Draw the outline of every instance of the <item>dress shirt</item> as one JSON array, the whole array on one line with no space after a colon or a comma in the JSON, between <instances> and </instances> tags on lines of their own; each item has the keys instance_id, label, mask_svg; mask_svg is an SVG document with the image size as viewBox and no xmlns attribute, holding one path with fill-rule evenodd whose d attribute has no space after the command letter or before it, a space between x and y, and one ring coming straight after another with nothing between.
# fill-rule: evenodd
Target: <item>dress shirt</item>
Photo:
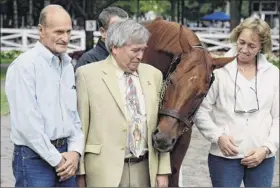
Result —
<instances>
[{"instance_id":1,"label":"dress shirt","mask_svg":"<svg viewBox=\"0 0 280 188\"><path fill-rule=\"evenodd\" d=\"M80 119L77 110L77 101L76 90L73 66L70 63L71 59L66 53L60 56L61 61L38 41L34 48L20 55L8 68L6 79L6 93L10 108L11 126L11 140L17 145L24 145L32 149L37 153L52 166L57 166L63 157L56 148L49 141L61 138L67 138L68 147L68 151L75 151L82 154L84 149L84 136L81 127Z\"/></svg>"},{"instance_id":2,"label":"dress shirt","mask_svg":"<svg viewBox=\"0 0 280 188\"><path fill-rule=\"evenodd\" d=\"M140 155L144 155L148 150L147 139L147 127L145 103L145 99L143 94L142 89L139 78L139 76L136 71L132 73L131 77L135 87L136 87L137 99L138 97L140 107L140 111L143 116L142 120L140 121L144 123L144 125L142 126L146 127L145 135L143 135L146 140L145 149L144 147L142 154ZM126 119L129 121L129 119L130 119L128 110L126 106L127 105L126 94L126 89L127 89L124 72L117 64L114 58L112 56L113 63L116 68L116 76L118 80L121 95L125 106L124 105ZM131 157L133 157L132 156L129 151L128 147L128 143L127 142L126 153L126 158ZM129 135L129 130L128 133Z\"/></svg>"}]
</instances>

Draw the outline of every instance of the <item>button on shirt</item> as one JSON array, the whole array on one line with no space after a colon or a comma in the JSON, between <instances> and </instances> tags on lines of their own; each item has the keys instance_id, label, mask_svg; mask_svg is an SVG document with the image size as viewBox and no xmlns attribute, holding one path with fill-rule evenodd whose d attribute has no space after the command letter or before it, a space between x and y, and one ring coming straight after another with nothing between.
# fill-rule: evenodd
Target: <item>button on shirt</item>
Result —
<instances>
[{"instance_id":1,"label":"button on shirt","mask_svg":"<svg viewBox=\"0 0 280 188\"><path fill-rule=\"evenodd\" d=\"M11 126L11 140L17 145L26 145L37 153L52 166L58 165L62 157L56 148L51 144L50 140L55 140L61 138L67 138L68 147L68 151L75 151L82 154L84 149L84 136L81 129L81 125L77 110L77 101L74 72L70 62L71 58L66 54L61 54L61 64L58 57L53 54L38 41L34 48L20 55L8 68L6 79L6 93L10 108Z\"/></svg>"}]
</instances>

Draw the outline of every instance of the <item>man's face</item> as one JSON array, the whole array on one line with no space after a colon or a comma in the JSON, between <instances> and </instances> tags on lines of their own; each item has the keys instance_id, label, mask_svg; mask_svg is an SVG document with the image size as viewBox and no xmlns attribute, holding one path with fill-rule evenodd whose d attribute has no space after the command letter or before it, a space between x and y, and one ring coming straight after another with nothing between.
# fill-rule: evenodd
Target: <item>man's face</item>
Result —
<instances>
[{"instance_id":1,"label":"man's face","mask_svg":"<svg viewBox=\"0 0 280 188\"><path fill-rule=\"evenodd\" d=\"M50 13L47 15L46 22L45 26L41 25L39 25L40 36L40 40L42 44L48 48L53 54L60 54L66 52L70 38L72 28L72 24L71 19L66 13L57 11L59 12L57 12L53 14Z\"/></svg>"},{"instance_id":2,"label":"man's face","mask_svg":"<svg viewBox=\"0 0 280 188\"><path fill-rule=\"evenodd\" d=\"M146 43L144 44L128 44L122 47L118 48L113 47L112 50L112 54L115 59L117 63L123 71L132 73L133 72L137 70L141 60L142 60L143 55L144 51L147 46Z\"/></svg>"}]
</instances>

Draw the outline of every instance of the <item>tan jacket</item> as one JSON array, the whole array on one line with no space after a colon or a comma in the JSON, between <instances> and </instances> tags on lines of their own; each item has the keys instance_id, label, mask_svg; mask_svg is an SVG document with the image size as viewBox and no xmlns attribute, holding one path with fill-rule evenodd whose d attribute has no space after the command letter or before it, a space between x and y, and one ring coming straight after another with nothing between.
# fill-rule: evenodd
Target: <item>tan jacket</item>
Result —
<instances>
[{"instance_id":1,"label":"tan jacket","mask_svg":"<svg viewBox=\"0 0 280 188\"><path fill-rule=\"evenodd\" d=\"M76 80L78 100L78 109L82 123L83 131L85 135L85 153L81 160L79 168L79 174L86 174L86 182L88 187L118 187L121 179L124 162L128 122L125 117L124 110L124 103L122 100L116 75L116 71L112 61L112 57L110 56L103 61L89 64L79 68L76 74ZM144 94L147 116L148 137L149 159L149 166L151 186L155 187L156 177L157 174L166 174L171 173L170 164L170 153L165 153L159 154L152 146L152 138L151 140L152 131L156 128L158 112L158 96L161 88L162 80L162 75L160 71L149 65L140 63L138 73L142 89Z\"/></svg>"}]
</instances>

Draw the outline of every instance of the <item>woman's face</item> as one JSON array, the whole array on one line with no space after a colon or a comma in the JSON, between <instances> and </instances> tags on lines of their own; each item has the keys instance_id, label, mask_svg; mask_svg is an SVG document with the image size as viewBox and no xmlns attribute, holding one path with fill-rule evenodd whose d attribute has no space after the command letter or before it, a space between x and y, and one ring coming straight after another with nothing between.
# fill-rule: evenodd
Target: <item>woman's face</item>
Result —
<instances>
[{"instance_id":1,"label":"woman's face","mask_svg":"<svg viewBox=\"0 0 280 188\"><path fill-rule=\"evenodd\" d=\"M240 63L254 63L255 61L256 56L261 49L260 39L258 34L254 31L252 29L248 29L247 28L243 29L239 36L237 40L237 44L238 60Z\"/></svg>"}]
</instances>

